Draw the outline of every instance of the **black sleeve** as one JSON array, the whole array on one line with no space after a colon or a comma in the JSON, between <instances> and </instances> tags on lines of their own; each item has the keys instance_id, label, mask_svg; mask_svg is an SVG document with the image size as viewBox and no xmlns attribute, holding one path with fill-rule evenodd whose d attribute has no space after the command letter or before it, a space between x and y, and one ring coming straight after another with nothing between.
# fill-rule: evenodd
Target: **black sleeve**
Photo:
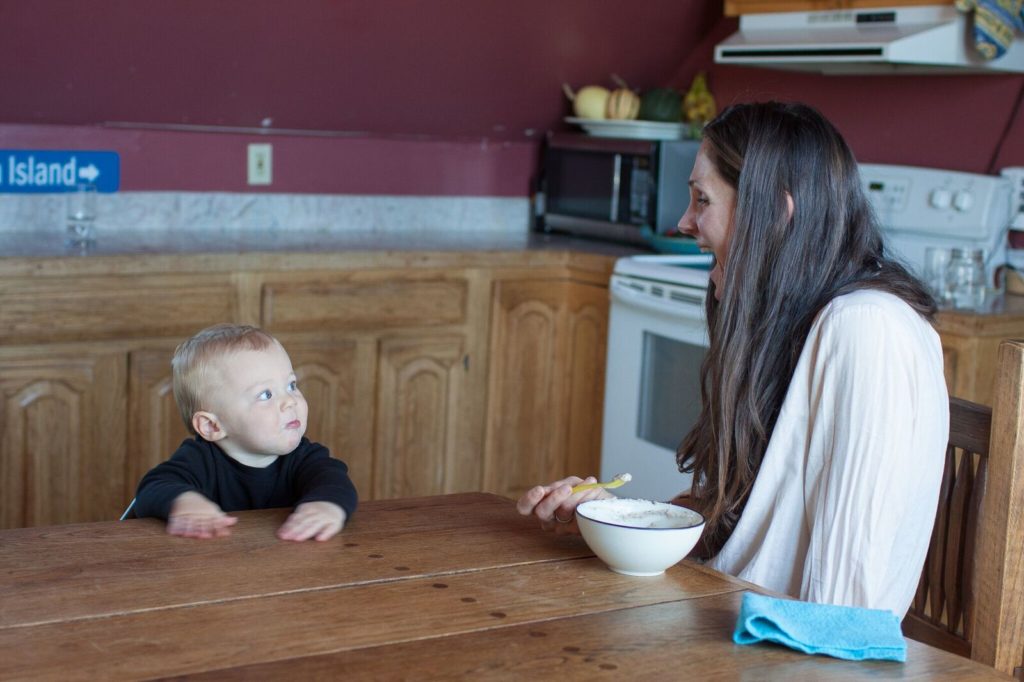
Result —
<instances>
[{"instance_id":1,"label":"black sleeve","mask_svg":"<svg viewBox=\"0 0 1024 682\"><path fill-rule=\"evenodd\" d=\"M169 460L164 462L152 469L142 478L137 489L134 510L135 515L140 518L151 517L167 520L173 502L181 493L194 491L208 496L202 481L210 479L209 473L206 469L208 458L204 457L197 443L191 439L183 442Z\"/></svg>"},{"instance_id":2,"label":"black sleeve","mask_svg":"<svg viewBox=\"0 0 1024 682\"><path fill-rule=\"evenodd\" d=\"M358 501L357 490L348 475L347 465L341 460L331 457L327 448L319 444L310 442L307 446L288 456L294 466L292 476L293 495L296 500L295 506L305 502L318 501L333 502L341 507L346 513L347 518L351 518L356 509Z\"/></svg>"}]
</instances>

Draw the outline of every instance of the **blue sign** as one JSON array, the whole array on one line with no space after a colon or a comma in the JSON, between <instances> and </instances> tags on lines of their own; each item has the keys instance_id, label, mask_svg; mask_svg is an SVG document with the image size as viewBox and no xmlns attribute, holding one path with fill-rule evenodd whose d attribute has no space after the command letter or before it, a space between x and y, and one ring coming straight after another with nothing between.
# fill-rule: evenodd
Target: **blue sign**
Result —
<instances>
[{"instance_id":1,"label":"blue sign","mask_svg":"<svg viewBox=\"0 0 1024 682\"><path fill-rule=\"evenodd\" d=\"M109 151L0 150L0 193L58 193L75 191L76 185L86 183L95 185L98 192L109 193L118 191L120 175L120 159L118 153Z\"/></svg>"}]
</instances>

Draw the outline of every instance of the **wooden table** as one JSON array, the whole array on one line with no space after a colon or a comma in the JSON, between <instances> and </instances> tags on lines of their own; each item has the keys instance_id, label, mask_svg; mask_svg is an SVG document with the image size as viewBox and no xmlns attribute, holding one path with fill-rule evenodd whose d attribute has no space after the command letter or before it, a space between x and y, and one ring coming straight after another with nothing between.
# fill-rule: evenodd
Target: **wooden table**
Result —
<instances>
[{"instance_id":1,"label":"wooden table","mask_svg":"<svg viewBox=\"0 0 1024 682\"><path fill-rule=\"evenodd\" d=\"M204 541L167 537L162 523L147 519L0 531L0 679L130 679L175 676L199 679L286 679L589 678L648 679L655 677L829 679L884 677L1000 678L989 667L910 641L907 664L877 662L857 663L801 654L773 645L735 646L730 638L746 583L686 561L657 578L626 577L608 570L578 538L542 533L531 520L517 516L512 500L484 493L366 502L341 535L326 543L286 543L273 536L286 510L243 512L230 538Z\"/></svg>"}]
</instances>

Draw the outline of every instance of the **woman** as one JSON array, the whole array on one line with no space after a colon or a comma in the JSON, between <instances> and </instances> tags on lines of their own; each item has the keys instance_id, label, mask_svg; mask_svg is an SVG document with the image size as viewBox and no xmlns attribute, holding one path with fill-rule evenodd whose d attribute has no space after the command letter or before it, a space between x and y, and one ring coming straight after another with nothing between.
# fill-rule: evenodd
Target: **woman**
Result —
<instances>
[{"instance_id":1,"label":"woman","mask_svg":"<svg viewBox=\"0 0 1024 682\"><path fill-rule=\"evenodd\" d=\"M731 106L705 127L703 142L690 178L690 205L678 227L716 255L707 304L710 346L702 367L702 413L678 449L680 470L694 472L694 488L674 501L700 510L708 523L697 554L711 566L767 588L808 601L889 609L902 618L911 603L930 539L948 431L948 407L940 342L930 323L934 302L918 281L888 255L859 178L856 161L838 131L816 111L804 105L772 102ZM611 495L603 490L571 495L576 476L528 491L517 503L520 513L537 515L545 528L574 533L573 510L582 500Z\"/></svg>"}]
</instances>

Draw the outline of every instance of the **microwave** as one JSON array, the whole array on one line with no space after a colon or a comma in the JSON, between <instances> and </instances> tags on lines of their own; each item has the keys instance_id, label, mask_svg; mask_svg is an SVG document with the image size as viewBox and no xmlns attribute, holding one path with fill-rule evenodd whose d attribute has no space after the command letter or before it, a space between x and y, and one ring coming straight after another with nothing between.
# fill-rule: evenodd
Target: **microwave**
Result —
<instances>
[{"instance_id":1,"label":"microwave","mask_svg":"<svg viewBox=\"0 0 1024 682\"><path fill-rule=\"evenodd\" d=\"M693 140L645 140L601 137L572 133L549 132L544 143L538 189L539 193L537 229L548 232L559 232L627 243L646 244L641 228L647 227L656 234L673 231L689 203L688 180L700 143Z\"/></svg>"}]
</instances>

